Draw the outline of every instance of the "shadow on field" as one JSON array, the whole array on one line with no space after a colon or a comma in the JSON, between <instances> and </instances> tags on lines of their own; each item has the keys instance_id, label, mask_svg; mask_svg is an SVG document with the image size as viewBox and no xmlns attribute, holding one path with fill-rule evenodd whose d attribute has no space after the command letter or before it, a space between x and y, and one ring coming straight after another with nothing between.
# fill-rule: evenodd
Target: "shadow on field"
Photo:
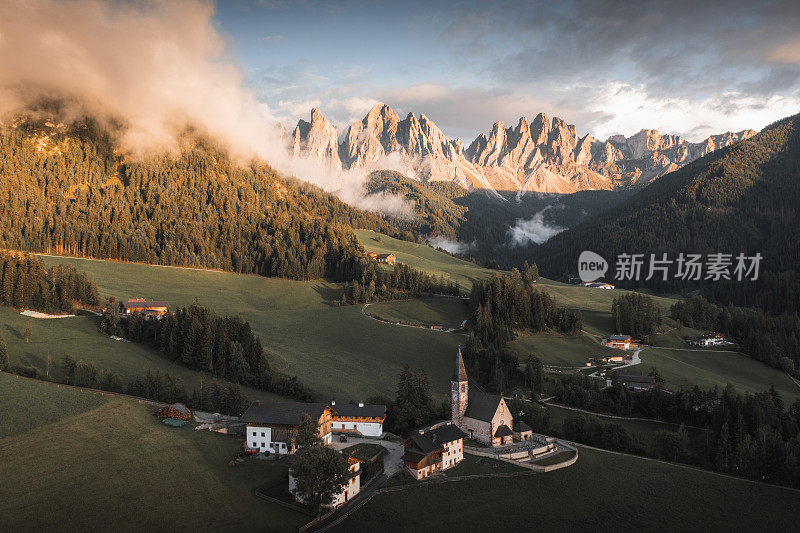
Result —
<instances>
[{"instance_id":1,"label":"shadow on field","mask_svg":"<svg viewBox=\"0 0 800 533\"><path fill-rule=\"evenodd\" d=\"M315 284L314 289L323 299L325 304L329 306L334 306L335 302L339 300L342 293L342 289L329 287L323 284Z\"/></svg>"},{"instance_id":2,"label":"shadow on field","mask_svg":"<svg viewBox=\"0 0 800 533\"><path fill-rule=\"evenodd\" d=\"M21 332L15 328L13 328L10 324L6 324L6 330L7 330L18 339L23 339L23 336Z\"/></svg>"}]
</instances>

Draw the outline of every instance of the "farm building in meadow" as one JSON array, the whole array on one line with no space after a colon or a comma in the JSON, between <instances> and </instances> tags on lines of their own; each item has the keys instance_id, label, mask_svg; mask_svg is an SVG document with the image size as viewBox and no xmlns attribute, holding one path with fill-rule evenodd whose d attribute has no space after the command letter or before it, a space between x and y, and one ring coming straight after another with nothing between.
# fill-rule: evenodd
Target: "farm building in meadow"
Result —
<instances>
[{"instance_id":1,"label":"farm building in meadow","mask_svg":"<svg viewBox=\"0 0 800 533\"><path fill-rule=\"evenodd\" d=\"M148 318L161 318L168 312L169 303L165 301L150 301L143 299L130 299L119 304L120 312L121 316L129 316L134 313L138 313Z\"/></svg>"},{"instance_id":2,"label":"farm building in meadow","mask_svg":"<svg viewBox=\"0 0 800 533\"><path fill-rule=\"evenodd\" d=\"M352 434L356 436L375 437L380 437L383 433L383 424L386 417L386 405L367 405L362 402L355 404L337 404L334 400L330 405L335 411L332 418L332 432Z\"/></svg>"},{"instance_id":3,"label":"farm building in meadow","mask_svg":"<svg viewBox=\"0 0 800 533\"><path fill-rule=\"evenodd\" d=\"M616 348L625 350L629 350L632 344L632 340L630 335L612 335L605 339L604 338L603 344L608 347Z\"/></svg>"},{"instance_id":4,"label":"farm building in meadow","mask_svg":"<svg viewBox=\"0 0 800 533\"><path fill-rule=\"evenodd\" d=\"M514 434L511 428L514 423L514 419L501 395L485 393L469 383L461 352L459 347L454 375L451 384L451 423L467 434L470 438L492 446L498 446L512 443Z\"/></svg>"},{"instance_id":5,"label":"farm building in meadow","mask_svg":"<svg viewBox=\"0 0 800 533\"><path fill-rule=\"evenodd\" d=\"M417 479L422 479L440 471L445 470L454 466L463 460L463 439L467 435L456 426L450 423L445 423L423 432L417 432L411 435L403 444L405 450L402 459L407 470Z\"/></svg>"},{"instance_id":6,"label":"farm building in meadow","mask_svg":"<svg viewBox=\"0 0 800 533\"><path fill-rule=\"evenodd\" d=\"M377 254L374 252L366 252L365 254L368 259L372 260L376 260L377 258Z\"/></svg>"},{"instance_id":7,"label":"farm building in meadow","mask_svg":"<svg viewBox=\"0 0 800 533\"><path fill-rule=\"evenodd\" d=\"M320 437L325 444L330 444L332 440L331 432L334 410L330 405L322 403L302 403L298 402L284 403L267 403L256 401L250 405L240 419L246 426L245 451L256 453L268 451L277 454L293 454L296 448L295 441L298 429L305 413L318 423L320 430Z\"/></svg>"},{"instance_id":8,"label":"farm building in meadow","mask_svg":"<svg viewBox=\"0 0 800 533\"><path fill-rule=\"evenodd\" d=\"M396 264L396 258L393 254L389 253L390 254L378 254L376 257L377 262L392 265Z\"/></svg>"},{"instance_id":9,"label":"farm building in meadow","mask_svg":"<svg viewBox=\"0 0 800 533\"><path fill-rule=\"evenodd\" d=\"M722 334L713 332L703 334L700 338L690 341L690 344L703 347L719 345L725 343L725 340Z\"/></svg>"},{"instance_id":10,"label":"farm building in meadow","mask_svg":"<svg viewBox=\"0 0 800 533\"><path fill-rule=\"evenodd\" d=\"M361 460L342 452L347 456L350 472L350 479L338 493L334 495L332 501L325 507L332 508L338 507L350 500L360 492L361 484ZM303 497L297 493L296 481L292 474L291 465L297 458L301 457L309 448L303 447L286 460L290 465L288 481L288 485L289 491L294 497L297 502L304 503Z\"/></svg>"},{"instance_id":11,"label":"farm building in meadow","mask_svg":"<svg viewBox=\"0 0 800 533\"><path fill-rule=\"evenodd\" d=\"M636 391L651 390L655 385L655 379L650 376L644 376L638 371L628 370L623 372L618 373L619 378L625 388Z\"/></svg>"},{"instance_id":12,"label":"farm building in meadow","mask_svg":"<svg viewBox=\"0 0 800 533\"><path fill-rule=\"evenodd\" d=\"M184 420L190 420L192 415L190 409L180 403L175 403L173 404L162 407L154 413L155 416L162 419L169 418Z\"/></svg>"}]
</instances>

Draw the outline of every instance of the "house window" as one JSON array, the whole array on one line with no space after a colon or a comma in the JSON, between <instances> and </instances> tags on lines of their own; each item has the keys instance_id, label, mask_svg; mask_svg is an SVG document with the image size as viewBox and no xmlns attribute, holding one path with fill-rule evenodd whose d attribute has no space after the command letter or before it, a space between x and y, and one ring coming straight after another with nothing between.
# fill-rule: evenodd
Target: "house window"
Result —
<instances>
[{"instance_id":1,"label":"house window","mask_svg":"<svg viewBox=\"0 0 800 533\"><path fill-rule=\"evenodd\" d=\"M261 447L265 447L265 443L263 441L261 444Z\"/></svg>"},{"instance_id":2,"label":"house window","mask_svg":"<svg viewBox=\"0 0 800 533\"><path fill-rule=\"evenodd\" d=\"M252 445L254 448L257 447L257 443L255 442L253 442Z\"/></svg>"},{"instance_id":3,"label":"house window","mask_svg":"<svg viewBox=\"0 0 800 533\"><path fill-rule=\"evenodd\" d=\"M286 444L285 443L281 443L281 445L280 445L282 449L285 449L286 448Z\"/></svg>"},{"instance_id":4,"label":"house window","mask_svg":"<svg viewBox=\"0 0 800 533\"><path fill-rule=\"evenodd\" d=\"M261 437L264 437L265 435L265 433L263 432L261 432Z\"/></svg>"},{"instance_id":5,"label":"house window","mask_svg":"<svg viewBox=\"0 0 800 533\"><path fill-rule=\"evenodd\" d=\"M253 436L256 436L257 433L254 431L253 432Z\"/></svg>"}]
</instances>

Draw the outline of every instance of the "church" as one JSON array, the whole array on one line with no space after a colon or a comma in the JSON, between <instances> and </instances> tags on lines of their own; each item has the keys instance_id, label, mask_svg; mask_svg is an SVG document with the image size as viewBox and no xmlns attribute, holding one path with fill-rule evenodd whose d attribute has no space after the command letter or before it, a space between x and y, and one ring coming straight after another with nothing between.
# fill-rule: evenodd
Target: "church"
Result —
<instances>
[{"instance_id":1,"label":"church","mask_svg":"<svg viewBox=\"0 0 800 533\"><path fill-rule=\"evenodd\" d=\"M471 439L492 446L499 446L512 443L514 439L521 440L528 440L532 438L532 429L522 421L515 421L504 399L500 395L483 392L475 386L470 387L460 347L459 346L455 369L451 384L451 422L463 431Z\"/></svg>"}]
</instances>

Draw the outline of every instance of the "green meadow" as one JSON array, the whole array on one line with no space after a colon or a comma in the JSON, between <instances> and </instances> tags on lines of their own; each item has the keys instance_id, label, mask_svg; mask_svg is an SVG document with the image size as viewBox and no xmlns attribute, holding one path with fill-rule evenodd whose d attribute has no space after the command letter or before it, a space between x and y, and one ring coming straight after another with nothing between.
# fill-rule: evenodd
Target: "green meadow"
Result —
<instances>
[{"instance_id":1,"label":"green meadow","mask_svg":"<svg viewBox=\"0 0 800 533\"><path fill-rule=\"evenodd\" d=\"M490 477L442 483L409 483L399 490L378 494L339 525L334 531L368 531L379 526L381 531L623 531L646 530L669 531L722 531L756 529L762 531L796 531L796 515L789 511L800 505L800 491L732 478L692 468L587 448L579 446L579 459L575 465L548 473L506 478Z\"/></svg>"},{"instance_id":2,"label":"green meadow","mask_svg":"<svg viewBox=\"0 0 800 533\"><path fill-rule=\"evenodd\" d=\"M107 400L99 395L0 373L0 419L4 432L0 437L0 477L3 481L3 496L0 500L0 529L7 531L52 530L188 531L207 530L234 531L292 531L309 520L306 515L257 498L253 490L267 482L286 480L286 468L282 462L251 460L237 467L227 465L241 444L240 439L205 431L194 431L191 427L173 428L165 426L151 415L152 408L133 400L113 398ZM23 413L10 420L5 413ZM12 426L12 433L5 433L6 426Z\"/></svg>"},{"instance_id":3,"label":"green meadow","mask_svg":"<svg viewBox=\"0 0 800 533\"><path fill-rule=\"evenodd\" d=\"M72 258L44 257L46 264L67 263L85 272L97 282L102 297L113 296L119 299L139 297L169 301L172 306L187 306L196 300L221 315L239 315L249 321L275 367L291 375L296 375L322 399L361 400L376 394L394 395L398 377L405 364L425 368L429 375L433 392L443 397L448 394L450 373L458 344L464 340L458 335L386 324L361 315L361 306L335 306L330 303L339 297L341 286L325 281L302 282L250 275ZM98 367L112 369L128 356L114 350L97 350L93 356ZM141 358L129 363L140 372L158 368L158 354L146 350L152 359ZM34 355L43 359L48 349L54 350L54 342L43 342ZM114 347L124 344L101 338L97 341ZM138 349L129 342L122 350ZM76 349L75 357L89 359ZM34 330L40 327L41 320L34 323Z\"/></svg>"},{"instance_id":4,"label":"green meadow","mask_svg":"<svg viewBox=\"0 0 800 533\"><path fill-rule=\"evenodd\" d=\"M468 318L470 309L468 301L454 298L436 297L432 298L423 298L408 300L400 300L370 304L367 309L366 313L385 320L426 326L435 325L442 325L446 328L460 328L461 324Z\"/></svg>"}]
</instances>

